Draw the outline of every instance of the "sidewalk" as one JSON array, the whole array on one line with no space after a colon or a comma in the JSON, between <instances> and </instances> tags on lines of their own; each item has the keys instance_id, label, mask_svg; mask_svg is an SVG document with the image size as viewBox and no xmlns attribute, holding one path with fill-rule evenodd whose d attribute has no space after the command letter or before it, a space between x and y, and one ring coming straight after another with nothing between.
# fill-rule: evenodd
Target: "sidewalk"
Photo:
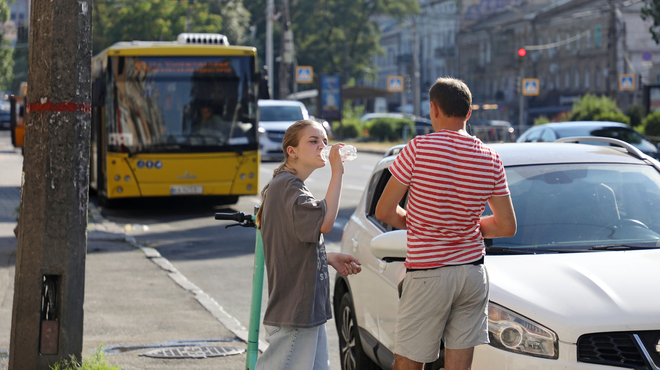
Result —
<instances>
[{"instance_id":1,"label":"sidewalk","mask_svg":"<svg viewBox=\"0 0 660 370\"><path fill-rule=\"evenodd\" d=\"M211 299L189 282L153 250L136 248L117 226L104 220L94 205L90 204L85 284L83 357L88 356L101 344L106 348L106 360L123 370L136 369L244 369L246 353L223 357L191 358L205 353L209 355L237 348L243 350L247 346L234 334L244 328L222 320L222 309ZM11 145L7 131L0 131L0 369L7 369L10 340L17 241L12 230L16 224L14 210L19 205L22 156ZM183 354L185 359L145 357L145 353L158 350L165 355Z\"/></svg>"}]
</instances>

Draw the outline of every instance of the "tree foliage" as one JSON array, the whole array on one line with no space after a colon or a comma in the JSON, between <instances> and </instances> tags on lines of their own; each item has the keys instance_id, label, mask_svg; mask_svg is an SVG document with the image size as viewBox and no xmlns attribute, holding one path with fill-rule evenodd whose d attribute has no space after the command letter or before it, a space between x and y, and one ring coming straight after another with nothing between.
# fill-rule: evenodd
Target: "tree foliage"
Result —
<instances>
[{"instance_id":1,"label":"tree foliage","mask_svg":"<svg viewBox=\"0 0 660 370\"><path fill-rule=\"evenodd\" d=\"M654 112L645 117L642 123L644 130L645 135L654 136L660 136L660 112Z\"/></svg>"},{"instance_id":2,"label":"tree foliage","mask_svg":"<svg viewBox=\"0 0 660 370\"><path fill-rule=\"evenodd\" d=\"M570 117L570 121L605 121L620 122L629 124L630 120L617 106L614 101L605 96L600 97L592 94L587 94L574 103Z\"/></svg>"},{"instance_id":3,"label":"tree foliage","mask_svg":"<svg viewBox=\"0 0 660 370\"><path fill-rule=\"evenodd\" d=\"M0 89L6 89L13 79L13 67L14 63L13 58L13 48L9 47L9 41L4 39L4 35L0 33ZM3 24L9 19L10 13L9 5L7 0L0 0L0 22Z\"/></svg>"},{"instance_id":4,"label":"tree foliage","mask_svg":"<svg viewBox=\"0 0 660 370\"><path fill-rule=\"evenodd\" d=\"M660 44L660 0L645 0L645 3L641 10L641 16L643 20L649 21L653 22L651 26L649 26L649 30L656 44Z\"/></svg>"},{"instance_id":5,"label":"tree foliage","mask_svg":"<svg viewBox=\"0 0 660 370\"><path fill-rule=\"evenodd\" d=\"M345 76L359 78L377 73L373 57L382 52L379 43L381 32L375 18L379 16L384 16L402 19L419 11L418 1L411 0L289 0L291 28L293 32L296 55L298 65L308 65L313 67L315 73L341 73ZM263 55L265 50L265 20L266 0L244 0L246 6L252 15L251 23L256 31L250 41ZM279 21L274 23L274 55L279 57L281 26ZM283 17L282 1L275 0L275 13Z\"/></svg>"},{"instance_id":6,"label":"tree foliage","mask_svg":"<svg viewBox=\"0 0 660 370\"><path fill-rule=\"evenodd\" d=\"M94 54L119 41L131 41L135 40L150 41L168 41L175 40L178 34L186 32L190 19L190 32L217 33L224 33L232 44L241 44L245 39L248 26L249 14L243 5L242 0L96 0L93 4L94 13L93 28Z\"/></svg>"}]
</instances>

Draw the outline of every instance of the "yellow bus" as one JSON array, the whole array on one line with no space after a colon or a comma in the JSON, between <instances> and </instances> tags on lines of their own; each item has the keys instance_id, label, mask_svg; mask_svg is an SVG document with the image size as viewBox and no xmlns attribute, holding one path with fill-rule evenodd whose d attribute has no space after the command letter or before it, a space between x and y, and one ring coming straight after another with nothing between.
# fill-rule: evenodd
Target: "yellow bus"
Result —
<instances>
[{"instance_id":1,"label":"yellow bus","mask_svg":"<svg viewBox=\"0 0 660 370\"><path fill-rule=\"evenodd\" d=\"M90 154L90 187L96 191L102 205L109 207L115 200L123 198L187 196L211 196L225 204L236 203L239 196L257 194L260 157L258 150L258 101L260 88L265 82L258 71L256 48L229 45L225 36L217 34L181 34L175 42L120 42L99 53L92 61L92 122ZM262 95L268 91L261 87Z\"/></svg>"}]
</instances>

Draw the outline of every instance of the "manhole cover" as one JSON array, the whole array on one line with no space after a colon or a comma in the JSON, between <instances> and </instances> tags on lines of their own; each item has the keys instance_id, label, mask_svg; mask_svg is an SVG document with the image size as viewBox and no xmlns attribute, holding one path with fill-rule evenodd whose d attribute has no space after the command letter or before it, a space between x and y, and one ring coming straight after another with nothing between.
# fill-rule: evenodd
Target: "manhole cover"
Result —
<instances>
[{"instance_id":1,"label":"manhole cover","mask_svg":"<svg viewBox=\"0 0 660 370\"><path fill-rule=\"evenodd\" d=\"M140 355L155 358L169 358L173 359L194 358L221 357L235 355L243 353L246 349L242 348L217 346L187 346L185 347L172 347L159 349L150 351Z\"/></svg>"}]
</instances>

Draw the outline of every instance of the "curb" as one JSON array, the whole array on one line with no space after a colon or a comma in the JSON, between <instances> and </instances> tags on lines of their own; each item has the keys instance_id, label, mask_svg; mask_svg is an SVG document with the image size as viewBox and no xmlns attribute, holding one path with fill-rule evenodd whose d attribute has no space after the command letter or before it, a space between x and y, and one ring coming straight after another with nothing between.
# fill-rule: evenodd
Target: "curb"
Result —
<instances>
[{"instance_id":1,"label":"curb","mask_svg":"<svg viewBox=\"0 0 660 370\"><path fill-rule=\"evenodd\" d=\"M97 221L109 232L113 234L120 234L120 238L135 248L141 250L147 258L162 269L167 272L168 277L172 279L175 283L185 290L191 293L197 301L225 327L244 343L248 343L248 338L249 332L237 319L232 316L210 296L190 281L182 274L165 258L159 253L156 249L139 244L133 236L126 235L122 228L116 224L107 220L102 216L97 207L93 206L89 208L93 219ZM269 345L259 339L258 348L263 353Z\"/></svg>"}]
</instances>

